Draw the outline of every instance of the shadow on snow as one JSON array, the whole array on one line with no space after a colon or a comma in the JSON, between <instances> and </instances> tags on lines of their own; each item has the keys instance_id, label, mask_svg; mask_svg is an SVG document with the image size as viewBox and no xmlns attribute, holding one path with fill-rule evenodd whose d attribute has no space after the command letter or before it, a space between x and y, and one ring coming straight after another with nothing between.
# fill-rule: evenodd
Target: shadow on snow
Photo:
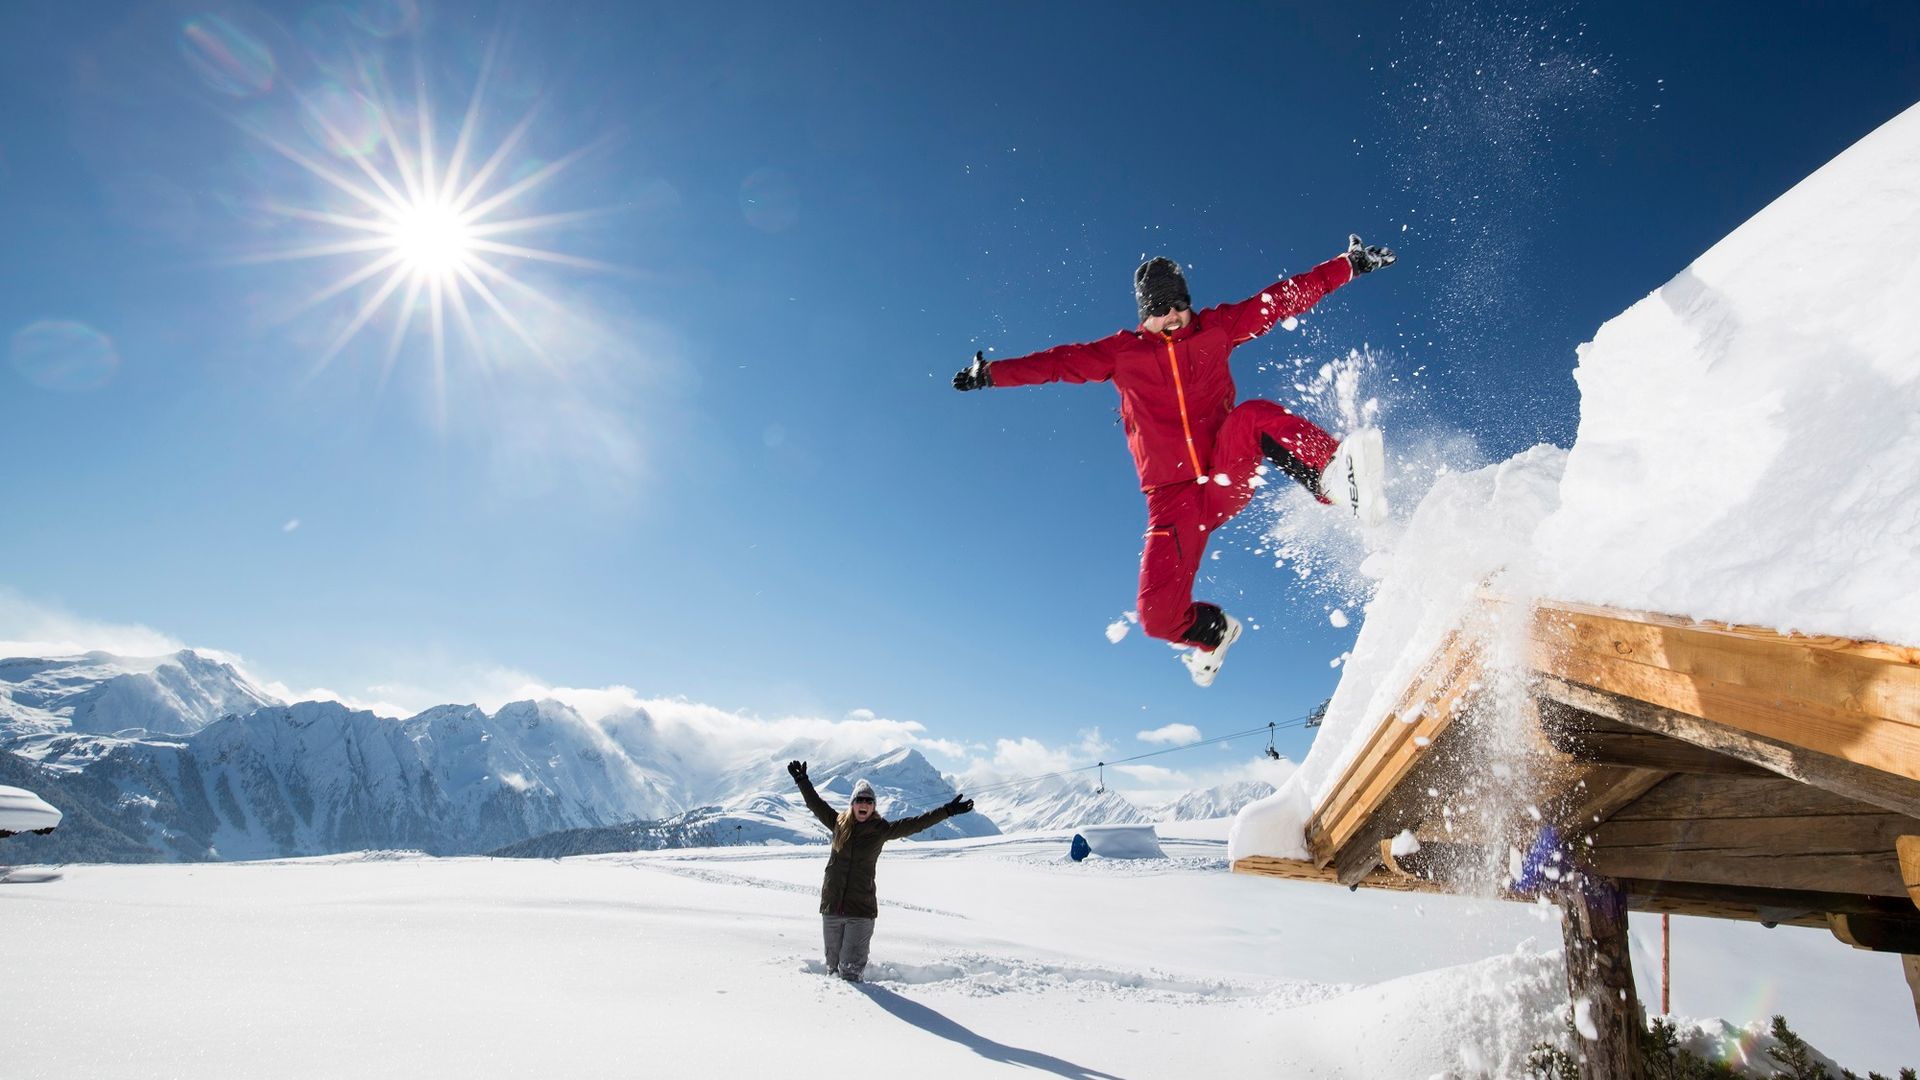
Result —
<instances>
[{"instance_id":1,"label":"shadow on snow","mask_svg":"<svg viewBox=\"0 0 1920 1080\"><path fill-rule=\"evenodd\" d=\"M1083 1067L1041 1052L1008 1046L985 1037L926 1006L872 983L860 983L854 987L892 1015L922 1030L960 1044L986 1059L1025 1067L1076 1080L1123 1080L1111 1074Z\"/></svg>"}]
</instances>

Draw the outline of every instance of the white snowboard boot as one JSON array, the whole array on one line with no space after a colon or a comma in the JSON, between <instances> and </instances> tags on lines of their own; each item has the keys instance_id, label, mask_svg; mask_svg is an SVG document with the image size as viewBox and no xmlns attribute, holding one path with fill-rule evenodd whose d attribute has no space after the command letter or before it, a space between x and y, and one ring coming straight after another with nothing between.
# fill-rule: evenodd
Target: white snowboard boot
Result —
<instances>
[{"instance_id":1,"label":"white snowboard boot","mask_svg":"<svg viewBox=\"0 0 1920 1080\"><path fill-rule=\"evenodd\" d=\"M1384 489L1384 454L1381 432L1376 428L1364 428L1354 432L1338 444L1333 458L1320 477L1320 490L1335 506L1349 510L1364 527L1374 527L1386 520L1388 509Z\"/></svg>"},{"instance_id":2,"label":"white snowboard boot","mask_svg":"<svg viewBox=\"0 0 1920 1080\"><path fill-rule=\"evenodd\" d=\"M1187 667L1194 683L1202 687L1210 686L1222 666L1226 652L1242 633L1241 624L1232 616L1223 612L1226 624L1220 644L1210 651L1196 646L1183 651L1180 658Z\"/></svg>"}]
</instances>

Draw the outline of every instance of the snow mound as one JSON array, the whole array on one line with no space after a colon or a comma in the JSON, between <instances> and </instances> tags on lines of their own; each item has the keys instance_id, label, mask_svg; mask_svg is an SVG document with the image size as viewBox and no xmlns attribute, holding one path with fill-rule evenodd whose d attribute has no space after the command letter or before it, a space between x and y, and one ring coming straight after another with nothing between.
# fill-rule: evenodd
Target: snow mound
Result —
<instances>
[{"instance_id":1,"label":"snow mound","mask_svg":"<svg viewBox=\"0 0 1920 1080\"><path fill-rule=\"evenodd\" d=\"M1289 1047L1293 1075L1315 1075L1314 1068L1324 1068L1328 1075L1379 1077L1431 1077L1436 1063L1446 1063L1439 1077L1525 1076L1527 1056L1536 1044L1564 1044L1565 980L1563 961L1559 952L1536 953L1523 946L1519 951L1477 962L1392 980L1335 999L1283 1012L1266 1038Z\"/></svg>"},{"instance_id":2,"label":"snow mound","mask_svg":"<svg viewBox=\"0 0 1920 1080\"><path fill-rule=\"evenodd\" d=\"M1914 106L1871 133L1754 216L1665 285L1604 325L1579 352L1580 421L1557 511L1539 530L1546 596L1804 632L1920 644L1920 590L1912 586L1911 555L1920 548L1920 302L1920 106Z\"/></svg>"},{"instance_id":3,"label":"snow mound","mask_svg":"<svg viewBox=\"0 0 1920 1080\"><path fill-rule=\"evenodd\" d=\"M1107 858L1128 859L1162 859L1166 857L1152 824L1134 825L1093 825L1081 829L1078 835L1084 838L1093 854Z\"/></svg>"}]
</instances>

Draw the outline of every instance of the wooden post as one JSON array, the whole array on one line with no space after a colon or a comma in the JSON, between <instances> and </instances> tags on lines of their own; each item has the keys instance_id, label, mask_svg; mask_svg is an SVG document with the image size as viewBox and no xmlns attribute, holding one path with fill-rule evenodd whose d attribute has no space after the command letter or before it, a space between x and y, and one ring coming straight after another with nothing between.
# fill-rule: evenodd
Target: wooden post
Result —
<instances>
[{"instance_id":1,"label":"wooden post","mask_svg":"<svg viewBox=\"0 0 1920 1080\"><path fill-rule=\"evenodd\" d=\"M1640 1044L1645 1022L1634 988L1627 930L1627 908L1624 894L1612 879L1592 873L1575 873L1560 894L1569 992L1575 1018L1574 1052L1583 1080L1645 1080Z\"/></svg>"},{"instance_id":2,"label":"wooden post","mask_svg":"<svg viewBox=\"0 0 1920 1080\"><path fill-rule=\"evenodd\" d=\"M1903 967L1903 971L1914 999L1917 1018L1920 1018L1920 956L1908 954L1901 957Z\"/></svg>"},{"instance_id":3,"label":"wooden post","mask_svg":"<svg viewBox=\"0 0 1920 1080\"><path fill-rule=\"evenodd\" d=\"M1670 915L1663 913L1661 917L1662 945L1661 986L1661 1011L1663 1015L1671 1015L1670 994Z\"/></svg>"}]
</instances>

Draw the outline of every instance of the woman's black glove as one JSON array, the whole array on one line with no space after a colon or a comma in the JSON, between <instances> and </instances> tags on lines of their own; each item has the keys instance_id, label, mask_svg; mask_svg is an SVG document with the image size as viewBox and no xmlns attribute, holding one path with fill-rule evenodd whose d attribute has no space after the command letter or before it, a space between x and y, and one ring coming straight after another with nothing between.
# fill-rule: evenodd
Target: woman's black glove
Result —
<instances>
[{"instance_id":1,"label":"woman's black glove","mask_svg":"<svg viewBox=\"0 0 1920 1080\"><path fill-rule=\"evenodd\" d=\"M972 363L955 374L953 381L954 389L962 391L969 391L993 386L991 375L983 356L983 351L977 351Z\"/></svg>"},{"instance_id":2,"label":"woman's black glove","mask_svg":"<svg viewBox=\"0 0 1920 1080\"><path fill-rule=\"evenodd\" d=\"M971 799L964 799L961 795L957 794L950 802L944 805L949 817L972 812L974 804Z\"/></svg>"},{"instance_id":3,"label":"woman's black glove","mask_svg":"<svg viewBox=\"0 0 1920 1080\"><path fill-rule=\"evenodd\" d=\"M1392 265L1396 260L1396 256L1390 249L1380 246L1363 246L1361 239L1357 234L1350 234L1350 241L1347 254L1354 275L1363 274L1382 267Z\"/></svg>"},{"instance_id":4,"label":"woman's black glove","mask_svg":"<svg viewBox=\"0 0 1920 1080\"><path fill-rule=\"evenodd\" d=\"M804 761L794 760L788 764L787 769L790 775L797 781L807 781L807 765Z\"/></svg>"}]
</instances>

